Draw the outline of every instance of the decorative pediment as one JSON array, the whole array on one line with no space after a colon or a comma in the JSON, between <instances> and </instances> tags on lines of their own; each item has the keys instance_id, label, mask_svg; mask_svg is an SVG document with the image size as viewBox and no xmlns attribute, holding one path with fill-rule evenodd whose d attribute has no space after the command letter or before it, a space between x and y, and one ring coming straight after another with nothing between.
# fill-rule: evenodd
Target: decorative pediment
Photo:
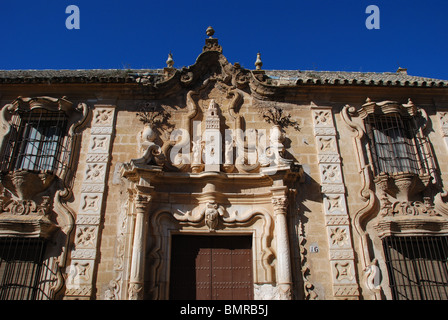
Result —
<instances>
[{"instance_id":1,"label":"decorative pediment","mask_svg":"<svg viewBox=\"0 0 448 320\"><path fill-rule=\"evenodd\" d=\"M413 103L410 98L407 104L400 104L395 101L388 101L374 102L367 98L366 103L362 105L360 109L357 110L358 116L362 119L366 118L369 114L382 114L397 113L403 116L410 117L417 115L418 111L417 107Z\"/></svg>"},{"instance_id":2,"label":"decorative pediment","mask_svg":"<svg viewBox=\"0 0 448 320\"><path fill-rule=\"evenodd\" d=\"M10 104L5 108L3 110L11 113L17 111L29 111L38 108L42 108L51 111L63 111L69 114L73 112L73 103L67 100L66 97L59 98L55 98L46 96L40 97L19 97Z\"/></svg>"},{"instance_id":3,"label":"decorative pediment","mask_svg":"<svg viewBox=\"0 0 448 320\"><path fill-rule=\"evenodd\" d=\"M173 68L173 55L170 53L166 68L164 70L165 77L155 83L150 75L140 75L136 81L144 86L147 94L153 94L159 98L169 95L184 88L194 88L211 81L218 81L234 87L242 88L248 85L250 77L250 71L240 67L238 63L230 64L222 53L222 48L218 43L218 39L211 36L205 40L205 45L202 53L197 57L196 61L193 65L179 69Z\"/></svg>"},{"instance_id":4,"label":"decorative pediment","mask_svg":"<svg viewBox=\"0 0 448 320\"><path fill-rule=\"evenodd\" d=\"M205 40L205 44L201 53L197 58L194 64L187 67L183 67L179 69L174 68L174 56L170 52L166 61L167 65L161 77L154 77L154 74L146 73L134 75L137 83L142 87L144 96L151 99L162 99L180 92L185 89L192 90L198 90L198 88L210 82L219 82L234 89L239 89L247 91L251 94L263 100L282 100L285 92L285 87L270 84L269 79L264 70L262 70L261 54L257 53L257 58L255 62L256 69L252 70L244 68L237 62L231 64L223 54L223 50L217 39L213 37L214 33L213 28L209 27L206 32L208 36Z\"/></svg>"}]
</instances>

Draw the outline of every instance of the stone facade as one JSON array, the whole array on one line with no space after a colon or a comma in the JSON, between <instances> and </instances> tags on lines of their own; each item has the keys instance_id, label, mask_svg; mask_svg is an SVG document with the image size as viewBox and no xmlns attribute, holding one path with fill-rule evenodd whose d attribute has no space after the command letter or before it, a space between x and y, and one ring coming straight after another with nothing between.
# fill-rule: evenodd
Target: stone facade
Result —
<instances>
[{"instance_id":1,"label":"stone facade","mask_svg":"<svg viewBox=\"0 0 448 320\"><path fill-rule=\"evenodd\" d=\"M277 71L263 70L260 53L253 71L226 60L221 46L209 27L202 52L192 66L174 69L171 54L163 70L27 71L0 71L2 174L1 178L0 237L27 237L48 239L46 258L55 266L48 297L52 299L169 299L171 236L176 235L250 235L252 239L254 299L393 299L382 241L385 237L405 235L431 235L444 236L448 234L448 206L444 184L448 176L448 85L445 81L409 76L401 69L395 73L372 73ZM51 171L14 169L8 163L14 122L17 117L41 109L64 114L69 121L61 143L66 153L56 156L60 165ZM426 164L416 172L380 172L376 169L369 138L368 122L371 117L393 114L420 124L416 135Z\"/></svg>"}]
</instances>

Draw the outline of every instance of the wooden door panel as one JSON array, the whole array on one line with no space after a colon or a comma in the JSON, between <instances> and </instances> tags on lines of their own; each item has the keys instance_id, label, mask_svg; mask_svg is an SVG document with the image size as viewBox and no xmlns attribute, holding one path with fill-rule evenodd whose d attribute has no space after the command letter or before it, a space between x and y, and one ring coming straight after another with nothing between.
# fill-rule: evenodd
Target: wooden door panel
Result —
<instances>
[{"instance_id":1,"label":"wooden door panel","mask_svg":"<svg viewBox=\"0 0 448 320\"><path fill-rule=\"evenodd\" d=\"M171 276L170 281L170 299L225 300L240 299L253 299L252 253L250 236L191 236L175 235L172 240Z\"/></svg>"}]
</instances>

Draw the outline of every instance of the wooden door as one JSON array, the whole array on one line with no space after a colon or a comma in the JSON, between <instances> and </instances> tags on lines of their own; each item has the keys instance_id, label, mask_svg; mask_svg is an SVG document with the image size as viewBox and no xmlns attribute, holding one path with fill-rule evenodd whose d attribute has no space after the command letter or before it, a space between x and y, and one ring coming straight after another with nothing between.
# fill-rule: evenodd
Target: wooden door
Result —
<instances>
[{"instance_id":1,"label":"wooden door","mask_svg":"<svg viewBox=\"0 0 448 320\"><path fill-rule=\"evenodd\" d=\"M193 300L248 300L253 298L252 252L251 247L252 240L250 236L196 236L174 235L172 239L170 279L170 299Z\"/></svg>"}]
</instances>

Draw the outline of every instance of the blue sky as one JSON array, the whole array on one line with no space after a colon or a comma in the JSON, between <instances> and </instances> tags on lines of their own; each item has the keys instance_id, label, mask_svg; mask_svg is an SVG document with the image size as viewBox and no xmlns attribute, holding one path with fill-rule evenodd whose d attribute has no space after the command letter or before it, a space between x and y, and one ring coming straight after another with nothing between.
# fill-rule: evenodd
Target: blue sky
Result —
<instances>
[{"instance_id":1,"label":"blue sky","mask_svg":"<svg viewBox=\"0 0 448 320\"><path fill-rule=\"evenodd\" d=\"M1 32L0 69L120 69L163 68L169 52L173 53L176 68L192 65L201 51L206 37L205 30L210 24L215 30L215 36L223 48L223 53L231 63L238 62L245 67L253 70L257 52L261 52L264 69L377 72L395 72L399 66L408 69L408 74L448 80L448 0L411 1L397 0L382 1L378 0L297 0L293 1L275 0L240 1L168 0L164 1L110 0L60 0L10 1L0 0L0 28ZM80 11L80 30L68 30L64 24L69 15L64 12L69 5L77 5ZM368 30L364 24L369 15L365 13L367 5L376 5L380 10L380 29Z\"/></svg>"}]
</instances>

